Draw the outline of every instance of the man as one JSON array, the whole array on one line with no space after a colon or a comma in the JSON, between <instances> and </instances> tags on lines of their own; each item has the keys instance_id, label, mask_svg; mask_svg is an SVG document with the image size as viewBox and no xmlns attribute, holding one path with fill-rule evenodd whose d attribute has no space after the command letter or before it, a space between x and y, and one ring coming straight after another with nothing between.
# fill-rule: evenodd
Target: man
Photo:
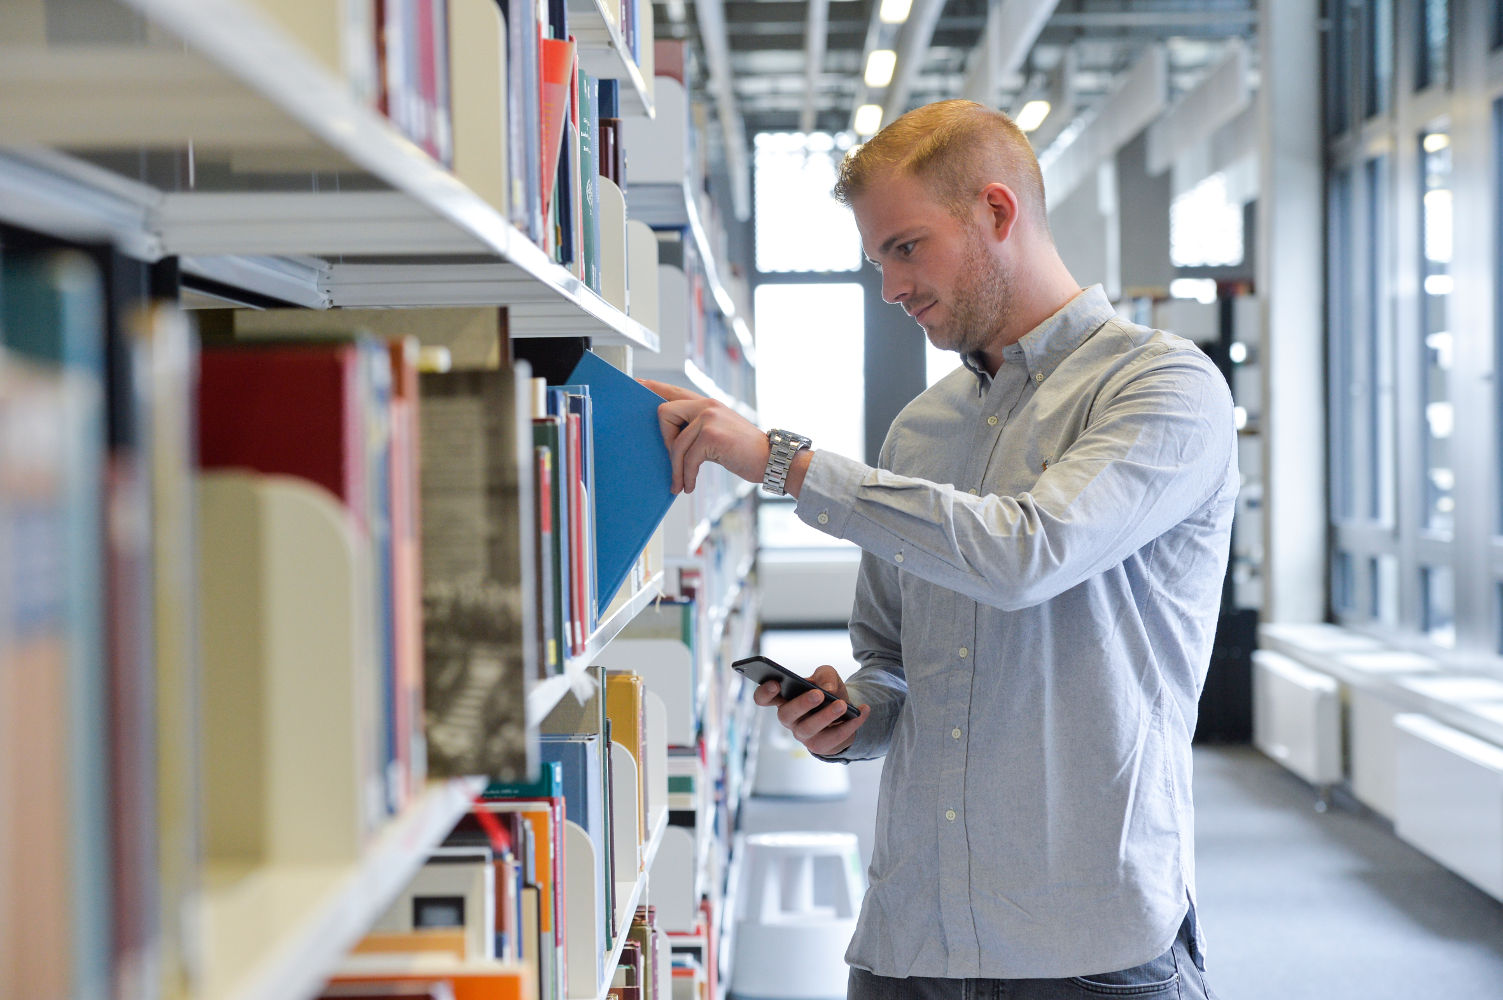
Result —
<instances>
[{"instance_id":1,"label":"man","mask_svg":"<svg viewBox=\"0 0 1503 1000\"><path fill-rule=\"evenodd\" d=\"M766 435L723 406L663 384L660 414L678 489L691 490L704 460L797 496L801 520L864 549L850 629L859 669L845 684L829 665L811 677L840 700L821 710L818 691L784 702L770 683L755 693L812 753L844 761L886 755L868 893L848 954L851 999L1115 996L1208 997L1194 899L1190 744L1220 601L1237 480L1231 401L1224 379L1193 343L1120 320L1099 287L1082 291L1060 260L1048 231L1041 175L1026 138L1006 116L967 101L945 101L903 115L844 161L835 195L853 210L866 255L882 270L884 298L905 308L935 345L959 352L965 364L918 397L894 420L876 468L811 447L786 431ZM847 702L861 705L858 720L837 722Z\"/></svg>"}]
</instances>

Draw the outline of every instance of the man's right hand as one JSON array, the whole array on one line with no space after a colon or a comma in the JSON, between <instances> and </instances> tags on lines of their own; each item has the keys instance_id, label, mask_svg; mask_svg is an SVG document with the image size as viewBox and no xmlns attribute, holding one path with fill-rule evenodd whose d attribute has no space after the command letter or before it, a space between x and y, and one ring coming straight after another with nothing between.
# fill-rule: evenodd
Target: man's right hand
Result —
<instances>
[{"instance_id":1,"label":"man's right hand","mask_svg":"<svg viewBox=\"0 0 1503 1000\"><path fill-rule=\"evenodd\" d=\"M792 699L782 699L777 681L770 681L758 686L753 695L755 703L760 706L776 706L779 721L812 753L823 756L833 756L848 748L854 740L856 732L870 716L870 705L859 706L859 718L840 722L849 700L845 683L831 665L820 665L809 678L815 685L834 696L837 700L822 708L823 699L818 691L809 691Z\"/></svg>"}]
</instances>

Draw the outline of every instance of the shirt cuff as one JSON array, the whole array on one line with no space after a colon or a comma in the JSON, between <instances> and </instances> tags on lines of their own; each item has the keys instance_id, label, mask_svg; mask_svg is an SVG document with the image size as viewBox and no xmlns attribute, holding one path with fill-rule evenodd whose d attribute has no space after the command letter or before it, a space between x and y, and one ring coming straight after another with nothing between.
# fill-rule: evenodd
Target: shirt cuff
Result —
<instances>
[{"instance_id":1,"label":"shirt cuff","mask_svg":"<svg viewBox=\"0 0 1503 1000\"><path fill-rule=\"evenodd\" d=\"M814 451L800 491L795 511L800 520L812 527L835 538L845 538L845 526L854 508L855 499L859 487L871 470L866 465L827 451Z\"/></svg>"}]
</instances>

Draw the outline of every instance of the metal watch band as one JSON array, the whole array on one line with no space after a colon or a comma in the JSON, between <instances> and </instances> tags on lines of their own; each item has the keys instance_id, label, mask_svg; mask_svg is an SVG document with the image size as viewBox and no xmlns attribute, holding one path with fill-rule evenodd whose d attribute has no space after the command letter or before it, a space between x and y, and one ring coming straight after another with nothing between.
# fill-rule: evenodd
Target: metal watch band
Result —
<instances>
[{"instance_id":1,"label":"metal watch band","mask_svg":"<svg viewBox=\"0 0 1503 1000\"><path fill-rule=\"evenodd\" d=\"M802 450L811 447L812 441L806 436L782 429L773 429L768 432L770 453L762 484L763 489L775 496L786 496L786 480L794 458Z\"/></svg>"}]
</instances>

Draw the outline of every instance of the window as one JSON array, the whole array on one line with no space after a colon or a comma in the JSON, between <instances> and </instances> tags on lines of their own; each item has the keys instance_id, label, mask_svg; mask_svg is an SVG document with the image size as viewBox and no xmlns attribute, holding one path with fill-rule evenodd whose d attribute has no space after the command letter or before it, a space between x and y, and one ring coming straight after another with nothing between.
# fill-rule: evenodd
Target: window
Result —
<instances>
[{"instance_id":1,"label":"window","mask_svg":"<svg viewBox=\"0 0 1503 1000\"><path fill-rule=\"evenodd\" d=\"M1364 60L1363 105L1364 118L1386 113L1391 107L1394 57L1393 0L1375 0L1363 9Z\"/></svg>"},{"instance_id":2,"label":"window","mask_svg":"<svg viewBox=\"0 0 1503 1000\"><path fill-rule=\"evenodd\" d=\"M763 427L788 427L811 437L817 446L842 455L859 457L864 454L864 360L865 326L863 290L859 284L769 284L759 284L754 293L754 312L757 322L757 386L758 416ZM809 528L794 516L792 503L765 502L758 507L761 544L774 548L850 545Z\"/></svg>"},{"instance_id":3,"label":"window","mask_svg":"<svg viewBox=\"0 0 1503 1000\"><path fill-rule=\"evenodd\" d=\"M1451 568L1442 566L1424 566L1421 570L1422 628L1428 638L1439 646L1450 648L1455 647L1455 627L1454 578Z\"/></svg>"},{"instance_id":4,"label":"window","mask_svg":"<svg viewBox=\"0 0 1503 1000\"><path fill-rule=\"evenodd\" d=\"M1172 200L1170 208L1170 258L1173 265L1181 268L1234 266L1242 263L1244 254L1243 207L1229 198L1225 173L1217 172L1203 179L1192 188Z\"/></svg>"},{"instance_id":5,"label":"window","mask_svg":"<svg viewBox=\"0 0 1503 1000\"><path fill-rule=\"evenodd\" d=\"M756 180L755 245L757 270L764 272L812 271L857 271L862 262L859 239L851 212L831 196L838 162L848 147L827 134L765 133L756 136L754 153Z\"/></svg>"},{"instance_id":6,"label":"window","mask_svg":"<svg viewBox=\"0 0 1503 1000\"><path fill-rule=\"evenodd\" d=\"M1358 7L1350 0L1332 0L1329 8L1333 23L1331 29L1324 34L1326 72L1326 130L1331 136L1340 135L1349 127L1348 89L1348 76L1351 66L1352 38Z\"/></svg>"},{"instance_id":7,"label":"window","mask_svg":"<svg viewBox=\"0 0 1503 1000\"><path fill-rule=\"evenodd\" d=\"M1451 86L1451 6L1449 0L1420 0L1418 41L1419 47L1416 80L1416 89Z\"/></svg>"},{"instance_id":8,"label":"window","mask_svg":"<svg viewBox=\"0 0 1503 1000\"><path fill-rule=\"evenodd\" d=\"M1453 242L1450 134L1442 128L1421 135L1421 288L1420 297L1422 346L1420 359L1422 416L1423 523L1429 530L1449 535L1453 527L1455 481L1451 443L1456 420L1449 387L1455 344L1450 323L1450 300L1454 282L1450 270Z\"/></svg>"},{"instance_id":9,"label":"window","mask_svg":"<svg viewBox=\"0 0 1503 1000\"><path fill-rule=\"evenodd\" d=\"M1354 464L1359 452L1352 446L1356 419L1353 405L1356 387L1354 356L1355 335L1352 248L1352 179L1349 171L1338 171L1332 174L1329 197L1330 268L1329 272L1330 346L1329 366L1331 410L1329 461L1331 482L1330 497L1332 517L1338 521L1355 517L1357 473Z\"/></svg>"},{"instance_id":10,"label":"window","mask_svg":"<svg viewBox=\"0 0 1503 1000\"><path fill-rule=\"evenodd\" d=\"M1396 628L1399 624L1399 572L1397 559L1392 556L1380 556L1369 561L1369 616L1371 620L1389 628Z\"/></svg>"},{"instance_id":11,"label":"window","mask_svg":"<svg viewBox=\"0 0 1503 1000\"><path fill-rule=\"evenodd\" d=\"M1390 236L1386 208L1390 198L1388 157L1373 157L1364 166L1364 232L1363 239L1365 292L1363 297L1366 314L1363 324L1362 399L1365 405L1359 420L1365 437L1363 481L1365 517L1374 522L1390 522L1395 489L1394 433L1396 422L1393 394L1392 314L1389 305Z\"/></svg>"},{"instance_id":12,"label":"window","mask_svg":"<svg viewBox=\"0 0 1503 1000\"><path fill-rule=\"evenodd\" d=\"M1354 603L1353 557L1351 553L1346 551L1337 551L1334 556L1331 569L1332 577L1331 587L1333 608L1340 614L1349 614L1355 610Z\"/></svg>"}]
</instances>

